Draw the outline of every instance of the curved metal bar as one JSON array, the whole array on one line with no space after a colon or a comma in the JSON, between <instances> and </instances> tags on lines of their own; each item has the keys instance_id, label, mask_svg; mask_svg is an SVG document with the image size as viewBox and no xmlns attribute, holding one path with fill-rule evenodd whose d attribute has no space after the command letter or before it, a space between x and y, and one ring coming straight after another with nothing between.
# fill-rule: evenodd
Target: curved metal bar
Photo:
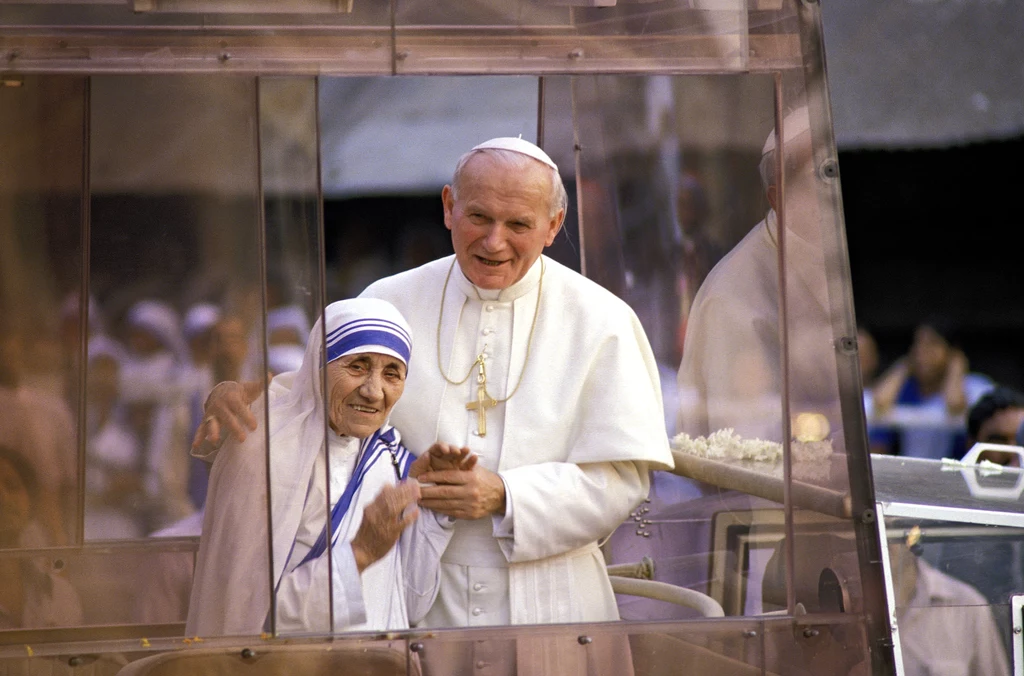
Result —
<instances>
[{"instance_id":1,"label":"curved metal bar","mask_svg":"<svg viewBox=\"0 0 1024 676\"><path fill-rule=\"evenodd\" d=\"M709 596L693 590L661 582L612 576L610 579L614 593L643 597L672 603L699 611L705 617L724 617L724 611L719 603Z\"/></svg>"}]
</instances>

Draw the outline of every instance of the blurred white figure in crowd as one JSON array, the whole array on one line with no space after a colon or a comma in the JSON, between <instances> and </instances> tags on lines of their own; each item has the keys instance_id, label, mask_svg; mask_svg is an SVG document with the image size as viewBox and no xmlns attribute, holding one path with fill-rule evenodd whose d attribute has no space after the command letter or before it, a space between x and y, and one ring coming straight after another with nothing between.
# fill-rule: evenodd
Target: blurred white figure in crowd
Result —
<instances>
[{"instance_id":1,"label":"blurred white figure in crowd","mask_svg":"<svg viewBox=\"0 0 1024 676\"><path fill-rule=\"evenodd\" d=\"M295 305L288 305L268 311L267 318L267 341L268 345L267 362L267 371L273 374L296 371L301 365L310 329L310 325L306 311Z\"/></svg>"},{"instance_id":2,"label":"blurred white figure in crowd","mask_svg":"<svg viewBox=\"0 0 1024 676\"><path fill-rule=\"evenodd\" d=\"M185 448L203 419L203 403L213 386L213 350L214 330L222 315L220 308L210 303L199 303L188 309L183 324L183 334L188 344L189 360L182 367L179 374L179 387L188 407L189 422L185 442ZM201 461L190 458L188 462L189 466L188 490L191 501L196 508L201 508L205 500L207 468Z\"/></svg>"},{"instance_id":3,"label":"blurred white figure in crowd","mask_svg":"<svg viewBox=\"0 0 1024 676\"><path fill-rule=\"evenodd\" d=\"M300 367L305 350L304 346L294 345L273 345L268 348L268 353L267 357L268 361L267 367L269 372L274 375L295 371Z\"/></svg>"},{"instance_id":4,"label":"blurred white figure in crowd","mask_svg":"<svg viewBox=\"0 0 1024 676\"><path fill-rule=\"evenodd\" d=\"M267 317L267 342L269 346L285 344L305 346L311 327L307 312L296 305L288 305L268 310Z\"/></svg>"},{"instance_id":5,"label":"blurred white figure in crowd","mask_svg":"<svg viewBox=\"0 0 1024 676\"><path fill-rule=\"evenodd\" d=\"M89 342L86 397L87 409L86 503L84 529L86 540L134 538L144 535L144 525L140 509L142 505L140 461L138 439L125 421L126 410L120 403L119 381L122 365L127 358L125 348L110 338L98 335Z\"/></svg>"},{"instance_id":6,"label":"blurred white figure in crowd","mask_svg":"<svg viewBox=\"0 0 1024 676\"><path fill-rule=\"evenodd\" d=\"M125 319L129 357L122 374L122 394L127 402L140 402L167 401L177 395L176 385L180 369L188 360L188 350L181 331L180 321L177 312L166 303L154 300L144 300L132 306Z\"/></svg>"},{"instance_id":7,"label":"blurred white figure in crowd","mask_svg":"<svg viewBox=\"0 0 1024 676\"><path fill-rule=\"evenodd\" d=\"M213 328L221 317L221 309L214 304L202 303L192 306L185 316L183 324L183 336L187 342L189 358L181 370L180 381L182 390L191 398L193 394L204 398L214 384L211 361L211 344Z\"/></svg>"},{"instance_id":8,"label":"blurred white figure in crowd","mask_svg":"<svg viewBox=\"0 0 1024 676\"><path fill-rule=\"evenodd\" d=\"M189 419L188 401L179 387L180 372L187 359L187 348L181 332L177 313L168 304L154 300L144 300L133 306L126 317L130 355L122 370L121 387L122 399L128 408L129 421L140 443L142 484L147 503L145 510L147 531L158 529L190 514L194 509L188 495L188 477L189 459L182 440L187 438Z\"/></svg>"}]
</instances>

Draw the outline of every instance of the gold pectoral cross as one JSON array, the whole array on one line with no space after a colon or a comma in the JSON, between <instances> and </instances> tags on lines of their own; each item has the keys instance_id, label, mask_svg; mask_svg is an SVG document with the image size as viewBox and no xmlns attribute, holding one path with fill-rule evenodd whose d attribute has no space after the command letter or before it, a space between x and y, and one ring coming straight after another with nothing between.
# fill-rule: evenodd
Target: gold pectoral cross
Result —
<instances>
[{"instance_id":1,"label":"gold pectoral cross","mask_svg":"<svg viewBox=\"0 0 1024 676\"><path fill-rule=\"evenodd\" d=\"M486 409L497 405L497 402L486 393L486 374L483 355L477 358L476 364L479 368L477 379L477 396L475 401L469 402L466 406L467 410L477 411L478 423L478 435L482 437L486 436Z\"/></svg>"}]
</instances>

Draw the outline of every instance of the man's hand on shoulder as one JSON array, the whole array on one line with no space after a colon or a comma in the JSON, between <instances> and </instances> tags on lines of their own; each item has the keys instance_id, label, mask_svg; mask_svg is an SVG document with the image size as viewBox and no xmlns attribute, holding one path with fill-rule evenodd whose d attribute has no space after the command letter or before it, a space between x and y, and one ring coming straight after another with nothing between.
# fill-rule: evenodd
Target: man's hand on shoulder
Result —
<instances>
[{"instance_id":1,"label":"man's hand on shoulder","mask_svg":"<svg viewBox=\"0 0 1024 676\"><path fill-rule=\"evenodd\" d=\"M204 419L197 429L192 444L192 451L199 453L206 447L218 448L224 441L223 432L227 432L232 437L241 442L245 441L249 431L256 430L257 422L249 407L263 391L262 383L255 381L242 383L231 381L225 381L214 387L207 399L204 409Z\"/></svg>"},{"instance_id":2,"label":"man's hand on shoulder","mask_svg":"<svg viewBox=\"0 0 1024 676\"><path fill-rule=\"evenodd\" d=\"M489 515L504 514L506 505L505 486L499 475L474 464L471 470L451 469L426 472L418 477L421 484L435 484L422 486L420 505L442 514L458 519L478 519Z\"/></svg>"}]
</instances>

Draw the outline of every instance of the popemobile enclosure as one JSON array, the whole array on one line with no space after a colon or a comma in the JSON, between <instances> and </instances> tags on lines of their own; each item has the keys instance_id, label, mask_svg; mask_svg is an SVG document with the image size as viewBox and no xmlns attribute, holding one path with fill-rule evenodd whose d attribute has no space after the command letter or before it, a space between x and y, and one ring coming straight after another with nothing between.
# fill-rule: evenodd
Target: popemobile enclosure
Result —
<instances>
[{"instance_id":1,"label":"popemobile enclosure","mask_svg":"<svg viewBox=\"0 0 1024 676\"><path fill-rule=\"evenodd\" d=\"M898 673L900 607L885 539L906 541L911 514L878 508L866 438L852 298L818 3L813 0L280 0L45 0L0 5L0 527L0 674L354 673L857 675ZM621 506L612 488L594 501L614 517L585 549L615 593L602 621L592 621L582 597L549 614L517 615L515 599L529 596L515 548L500 562L513 614L487 622L486 579L465 581L473 612L466 622L418 622L402 575L389 613L406 625L342 624L340 577L325 574L307 585L327 619L311 625L286 621L281 580L292 542L262 542L266 555L237 589L271 601L241 632L186 631L202 530L214 522L208 491L219 471L188 454L210 390L220 381L257 383L257 428L245 444L223 446L257 468L247 515L266 539L279 533L273 412L275 399L302 376L315 393L322 458L303 486L304 518L333 523L331 414L316 359L332 358L324 307L359 294L374 281L459 252L458 229L447 232L442 192L464 152L495 136L542 147L567 191L565 219L537 267L541 287L506 305L448 262L450 284L401 289L392 300L413 324L409 382L391 420L414 456L438 438L401 429L417 399L417 368L442 369L458 420L440 419L438 431L460 427L481 465L502 475L512 458L540 451L536 429L586 451L549 462L583 472L591 456L621 469L619 450L590 451L629 437L639 497ZM537 542L531 560L567 552L555 539L584 528L584 509L534 508L507 475L516 530L506 540ZM448 323L479 328L487 374L461 364ZM994 592L976 602L1007 632L992 648L1011 656L1011 600ZM639 410L608 430L573 413L599 401ZM463 292L497 323L497 330L449 304ZM540 418L514 417L517 396L545 402ZM489 348L500 350L503 320L515 336L506 361L486 361ZM922 531L961 544L966 531L942 531L930 513ZM548 322L576 316L586 331L556 331ZM410 561L453 558L421 544ZM333 546L321 554L332 571L349 549ZM616 346L588 344L594 326ZM1019 509L997 525L1016 532ZM576 290L601 302L575 306ZM618 368L630 377L589 377ZM244 557L220 557L225 572Z\"/></svg>"}]
</instances>

